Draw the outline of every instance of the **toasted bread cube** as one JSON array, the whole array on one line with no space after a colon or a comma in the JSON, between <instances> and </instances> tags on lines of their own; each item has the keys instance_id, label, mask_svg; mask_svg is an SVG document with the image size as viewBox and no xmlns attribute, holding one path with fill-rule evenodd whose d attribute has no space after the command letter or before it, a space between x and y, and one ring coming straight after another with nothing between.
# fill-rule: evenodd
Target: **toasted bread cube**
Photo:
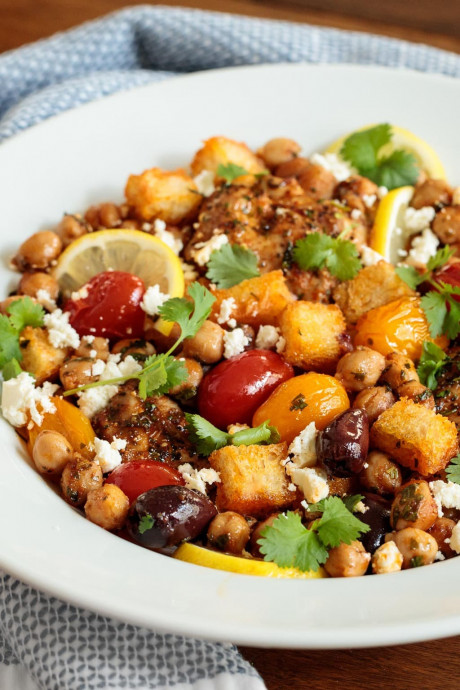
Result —
<instances>
[{"instance_id":1,"label":"toasted bread cube","mask_svg":"<svg viewBox=\"0 0 460 690\"><path fill-rule=\"evenodd\" d=\"M236 164L252 174L257 174L264 171L264 167L261 160L250 150L246 144L221 136L215 136L205 141L203 146L195 155L191 163L192 174L195 176L204 171L212 171L217 179L217 172L220 165Z\"/></svg>"},{"instance_id":2,"label":"toasted bread cube","mask_svg":"<svg viewBox=\"0 0 460 690\"><path fill-rule=\"evenodd\" d=\"M354 278L338 285L333 292L334 299L343 312L348 323L353 324L365 313L371 309L384 305L401 297L412 296L416 293L397 275L393 266L385 261L381 261L374 265L363 268Z\"/></svg>"},{"instance_id":3,"label":"toasted bread cube","mask_svg":"<svg viewBox=\"0 0 460 690\"><path fill-rule=\"evenodd\" d=\"M288 489L289 483L284 470L280 463L287 455L287 443L263 446L257 445L243 446L227 446L212 453L209 459L212 468L220 474L221 482L217 486L216 504L220 512L230 510L245 515L249 515L260 518L271 512L284 509L293 503L296 493Z\"/></svg>"},{"instance_id":4,"label":"toasted bread cube","mask_svg":"<svg viewBox=\"0 0 460 690\"><path fill-rule=\"evenodd\" d=\"M36 377L37 384L40 385L47 379L51 379L56 377L62 364L63 364L69 353L69 348L54 348L49 341L47 331L42 328L35 328L31 326L27 326L22 332L20 336L20 345L22 356L21 365L22 369L31 373Z\"/></svg>"},{"instance_id":5,"label":"toasted bread cube","mask_svg":"<svg viewBox=\"0 0 460 690\"><path fill-rule=\"evenodd\" d=\"M170 171L165 171L158 168L152 168L138 175L130 175L126 184L125 193L127 203L134 208L136 215L143 220L149 221L156 217L172 224L188 219L193 218L201 202L202 198L193 179L182 170Z\"/></svg>"},{"instance_id":6,"label":"toasted bread cube","mask_svg":"<svg viewBox=\"0 0 460 690\"><path fill-rule=\"evenodd\" d=\"M388 453L402 465L419 473L423 476L429 476L439 472L444 469L450 460L458 452L457 432L455 424L449 420L422 405L414 403L411 399L403 397L390 408L382 413L371 428L371 446Z\"/></svg>"},{"instance_id":7,"label":"toasted bread cube","mask_svg":"<svg viewBox=\"0 0 460 690\"><path fill-rule=\"evenodd\" d=\"M286 306L295 299L288 289L283 274L281 270L276 270L254 278L248 279L228 289L215 290L216 301L213 306L212 317L216 322L223 300L230 298L235 299L235 305L230 315L239 323L255 326L264 325L277 325L279 317Z\"/></svg>"},{"instance_id":8,"label":"toasted bread cube","mask_svg":"<svg viewBox=\"0 0 460 690\"><path fill-rule=\"evenodd\" d=\"M304 301L297 301L287 306L280 318L281 335L285 338L286 343L283 355L288 362L308 371L312 370L327 373L334 373L337 363L343 352L343 337L345 333L346 325L342 312L336 305L325 305L320 303Z\"/></svg>"}]
</instances>

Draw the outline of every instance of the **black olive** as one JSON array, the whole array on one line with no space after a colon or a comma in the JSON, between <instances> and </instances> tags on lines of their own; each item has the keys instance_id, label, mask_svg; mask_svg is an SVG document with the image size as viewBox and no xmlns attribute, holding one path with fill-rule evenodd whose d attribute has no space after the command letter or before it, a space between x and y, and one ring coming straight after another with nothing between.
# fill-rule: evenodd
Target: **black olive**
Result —
<instances>
[{"instance_id":1,"label":"black olive","mask_svg":"<svg viewBox=\"0 0 460 690\"><path fill-rule=\"evenodd\" d=\"M344 412L335 419L322 431L318 435L316 445L317 455L320 462L325 468L330 476L346 477L359 473L362 469L368 453L369 443L369 426L367 414L363 409L351 409Z\"/></svg>"},{"instance_id":2,"label":"black olive","mask_svg":"<svg viewBox=\"0 0 460 690\"><path fill-rule=\"evenodd\" d=\"M384 538L387 533L391 531L390 521L391 501L388 500L376 494L366 493L363 502L367 509L364 513L355 513L356 517L370 527L370 530L359 538L366 550L372 554L384 542Z\"/></svg>"}]
</instances>

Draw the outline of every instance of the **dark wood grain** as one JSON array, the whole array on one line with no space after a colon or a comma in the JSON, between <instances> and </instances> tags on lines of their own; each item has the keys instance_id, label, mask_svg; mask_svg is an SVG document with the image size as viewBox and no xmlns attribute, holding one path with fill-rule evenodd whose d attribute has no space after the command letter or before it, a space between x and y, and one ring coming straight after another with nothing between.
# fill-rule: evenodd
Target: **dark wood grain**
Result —
<instances>
[{"instance_id":1,"label":"dark wood grain","mask_svg":"<svg viewBox=\"0 0 460 690\"><path fill-rule=\"evenodd\" d=\"M362 650L311 651L268 650L243 648L242 652L260 672L269 690L383 690L460 690L460 637L450 639L414 645ZM182 0L180 5L294 21L383 34L429 44L460 53L460 37L457 24L453 35L413 27L423 25L428 4L435 13L443 8L444 0L435 3L430 0L389 0L393 5L410 6L414 14L414 26L404 26L396 23L396 14L392 14L392 20L383 23L377 20L385 1L373 12L378 3L373 0L344 0L350 6L361 8L361 19L336 12L341 0L294 0L317 7L334 7L333 13L272 0L263 3L256 0ZM0 0L0 52L17 47L130 4L136 3L125 0ZM458 7L460 0L446 0ZM163 0L162 4L178 4L170 0ZM427 25L435 28L435 22Z\"/></svg>"}]
</instances>

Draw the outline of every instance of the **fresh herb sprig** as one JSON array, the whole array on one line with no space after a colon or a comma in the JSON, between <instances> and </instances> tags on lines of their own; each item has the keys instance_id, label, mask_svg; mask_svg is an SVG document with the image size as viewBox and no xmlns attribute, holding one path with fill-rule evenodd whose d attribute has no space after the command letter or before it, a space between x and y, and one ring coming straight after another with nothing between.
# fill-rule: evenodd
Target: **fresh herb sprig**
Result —
<instances>
[{"instance_id":1,"label":"fresh herb sprig","mask_svg":"<svg viewBox=\"0 0 460 690\"><path fill-rule=\"evenodd\" d=\"M434 343L429 341L424 341L422 348L422 352L417 370L421 383L433 390L437 387L437 378L450 360L444 351Z\"/></svg>"},{"instance_id":2,"label":"fresh herb sprig","mask_svg":"<svg viewBox=\"0 0 460 690\"><path fill-rule=\"evenodd\" d=\"M253 174L257 178L264 176L268 174L268 170L263 170L257 173L252 173L243 167L234 163L230 162L227 164L219 164L217 171L217 177L224 179L227 184L232 184L234 180L241 176L249 175Z\"/></svg>"},{"instance_id":3,"label":"fresh herb sprig","mask_svg":"<svg viewBox=\"0 0 460 690\"><path fill-rule=\"evenodd\" d=\"M340 235L336 238L319 232L314 232L297 241L293 250L293 260L304 270L317 270L326 266L331 274L342 280L352 279L362 267L356 246L350 241L345 239Z\"/></svg>"},{"instance_id":4,"label":"fresh herb sprig","mask_svg":"<svg viewBox=\"0 0 460 690\"><path fill-rule=\"evenodd\" d=\"M452 459L446 469L446 474L448 480L455 483L460 484L460 454L459 454Z\"/></svg>"},{"instance_id":5,"label":"fresh herb sprig","mask_svg":"<svg viewBox=\"0 0 460 690\"><path fill-rule=\"evenodd\" d=\"M224 244L220 249L213 251L207 265L208 269L206 275L207 278L217 285L218 288L226 289L240 283L244 280L260 276L260 273L257 266L257 257L254 252L239 245Z\"/></svg>"},{"instance_id":6,"label":"fresh herb sprig","mask_svg":"<svg viewBox=\"0 0 460 690\"><path fill-rule=\"evenodd\" d=\"M344 502L338 496L331 496L316 504L309 506L310 512L322 512L321 518L313 521L308 530L302 523L300 515L291 511L280 515L271 525L264 528L258 543L265 560L274 562L281 567L295 567L302 571L317 571L320 566L326 562L329 549L338 546L342 543L349 544L363 534L369 531L370 527L356 518Z\"/></svg>"},{"instance_id":7,"label":"fresh herb sprig","mask_svg":"<svg viewBox=\"0 0 460 690\"><path fill-rule=\"evenodd\" d=\"M209 290L198 282L193 282L188 289L188 295L192 298L193 302L185 298L172 298L166 301L159 309L159 313L163 320L170 322L175 322L181 327L181 333L179 337L169 350L163 354L150 356L146 361L141 371L124 376L94 382L66 391L63 396L72 395L88 389L104 385L117 385L136 378L139 382L139 395L143 399L155 394L160 395L187 379L187 371L182 361L174 359L171 355L184 340L195 335L209 315L215 298Z\"/></svg>"},{"instance_id":8,"label":"fresh herb sprig","mask_svg":"<svg viewBox=\"0 0 460 690\"><path fill-rule=\"evenodd\" d=\"M254 428L244 429L232 434L223 431L217 428L204 418L197 414L185 413L190 437L200 455L206 456L210 455L213 451L228 445L248 445L277 443L280 438L278 431L266 421Z\"/></svg>"},{"instance_id":9,"label":"fresh herb sprig","mask_svg":"<svg viewBox=\"0 0 460 690\"><path fill-rule=\"evenodd\" d=\"M384 123L352 134L345 140L340 151L340 156L353 165L360 174L370 179L380 186L385 186L389 190L406 185L413 185L416 181L420 172L414 155L405 149L395 149L388 155L382 154L382 149L393 139L393 130L391 125Z\"/></svg>"},{"instance_id":10,"label":"fresh herb sprig","mask_svg":"<svg viewBox=\"0 0 460 690\"><path fill-rule=\"evenodd\" d=\"M22 359L22 354L19 342L19 337L25 326L42 327L45 313L42 307L36 303L29 297L25 296L12 302L7 308L7 315L0 315L0 367L4 381L16 376L22 371L19 363Z\"/></svg>"}]
</instances>

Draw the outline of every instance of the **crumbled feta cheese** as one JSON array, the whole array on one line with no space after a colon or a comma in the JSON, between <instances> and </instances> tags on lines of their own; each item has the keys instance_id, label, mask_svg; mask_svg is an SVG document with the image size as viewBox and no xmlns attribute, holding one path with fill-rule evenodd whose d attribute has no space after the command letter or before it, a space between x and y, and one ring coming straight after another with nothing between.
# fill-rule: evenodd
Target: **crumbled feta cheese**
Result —
<instances>
[{"instance_id":1,"label":"crumbled feta cheese","mask_svg":"<svg viewBox=\"0 0 460 690\"><path fill-rule=\"evenodd\" d=\"M118 393L118 386L114 385L106 385L97 387L85 390L78 393L78 405L81 411L89 418L93 416L107 405L111 398L112 398Z\"/></svg>"},{"instance_id":2,"label":"crumbled feta cheese","mask_svg":"<svg viewBox=\"0 0 460 690\"><path fill-rule=\"evenodd\" d=\"M82 343L88 344L92 345L96 337L93 335L87 335L82 337Z\"/></svg>"},{"instance_id":3,"label":"crumbled feta cheese","mask_svg":"<svg viewBox=\"0 0 460 690\"><path fill-rule=\"evenodd\" d=\"M97 351L95 349L91 349L89 353L89 357L95 359L97 356Z\"/></svg>"},{"instance_id":4,"label":"crumbled feta cheese","mask_svg":"<svg viewBox=\"0 0 460 690\"><path fill-rule=\"evenodd\" d=\"M347 179L352 175L356 173L355 169L353 168L339 156L334 153L326 153L324 154L314 153L309 157L311 162L312 163L321 166L332 173L339 182L341 182Z\"/></svg>"},{"instance_id":5,"label":"crumbled feta cheese","mask_svg":"<svg viewBox=\"0 0 460 690\"><path fill-rule=\"evenodd\" d=\"M160 307L170 298L169 294L162 293L158 284L148 287L144 295L140 306L148 315L153 316L158 315Z\"/></svg>"},{"instance_id":6,"label":"crumbled feta cheese","mask_svg":"<svg viewBox=\"0 0 460 690\"><path fill-rule=\"evenodd\" d=\"M25 371L18 375L18 376L3 382L1 403L2 413L5 419L11 424L16 427L24 426L30 419L39 426L43 420L43 413L52 412L56 411L55 406L51 399L58 386L47 381L40 387L35 387L35 381L33 377Z\"/></svg>"},{"instance_id":7,"label":"crumbled feta cheese","mask_svg":"<svg viewBox=\"0 0 460 690\"><path fill-rule=\"evenodd\" d=\"M312 467L316 464L317 459L316 448L316 441L317 431L314 422L310 422L294 439L288 449L289 456L288 460L297 468Z\"/></svg>"},{"instance_id":8,"label":"crumbled feta cheese","mask_svg":"<svg viewBox=\"0 0 460 690\"><path fill-rule=\"evenodd\" d=\"M443 516L443 512L442 508L451 508L460 509L460 485L450 481L446 482L439 480L429 482L429 487L432 493L438 509L439 518Z\"/></svg>"},{"instance_id":9,"label":"crumbled feta cheese","mask_svg":"<svg viewBox=\"0 0 460 690\"><path fill-rule=\"evenodd\" d=\"M88 285L84 285L77 291L72 292L71 295L71 299L75 301L77 301L81 299L86 299L89 295Z\"/></svg>"},{"instance_id":10,"label":"crumbled feta cheese","mask_svg":"<svg viewBox=\"0 0 460 690\"><path fill-rule=\"evenodd\" d=\"M183 247L183 243L181 239L175 237L173 233L166 230L166 224L163 220L159 219L155 219L153 226L153 232L155 236L166 244L174 253L179 254Z\"/></svg>"},{"instance_id":11,"label":"crumbled feta cheese","mask_svg":"<svg viewBox=\"0 0 460 690\"><path fill-rule=\"evenodd\" d=\"M212 253L220 249L223 245L228 243L228 236L222 233L213 235L208 241L195 244L191 254L195 262L200 266L205 266L208 262Z\"/></svg>"},{"instance_id":12,"label":"crumbled feta cheese","mask_svg":"<svg viewBox=\"0 0 460 690\"><path fill-rule=\"evenodd\" d=\"M51 312L57 308L56 301L52 299L50 294L48 290L43 289L39 289L36 294L36 298L39 303L46 309Z\"/></svg>"},{"instance_id":13,"label":"crumbled feta cheese","mask_svg":"<svg viewBox=\"0 0 460 690\"><path fill-rule=\"evenodd\" d=\"M413 234L421 232L430 226L430 224L434 218L436 213L434 208L430 206L423 207L418 209L408 206L404 214L404 225L408 234Z\"/></svg>"},{"instance_id":14,"label":"crumbled feta cheese","mask_svg":"<svg viewBox=\"0 0 460 690\"><path fill-rule=\"evenodd\" d=\"M259 327L255 343L255 347L261 349L270 349L276 346L280 338L280 329L276 327L269 325L263 325Z\"/></svg>"},{"instance_id":15,"label":"crumbled feta cheese","mask_svg":"<svg viewBox=\"0 0 460 690\"><path fill-rule=\"evenodd\" d=\"M232 331L224 333L224 358L228 359L243 352L246 346L249 345L249 340L242 328L236 328Z\"/></svg>"},{"instance_id":16,"label":"crumbled feta cheese","mask_svg":"<svg viewBox=\"0 0 460 690\"><path fill-rule=\"evenodd\" d=\"M456 553L460 553L460 521L454 527L452 531L449 543L451 547ZM445 541L447 544L447 539ZM455 485L458 486L460 485Z\"/></svg>"},{"instance_id":17,"label":"crumbled feta cheese","mask_svg":"<svg viewBox=\"0 0 460 690\"><path fill-rule=\"evenodd\" d=\"M361 246L361 259L364 266L371 266L376 264L381 261L386 259L379 253L372 249L366 245Z\"/></svg>"},{"instance_id":18,"label":"crumbled feta cheese","mask_svg":"<svg viewBox=\"0 0 460 690\"><path fill-rule=\"evenodd\" d=\"M374 553L372 557L372 569L375 574L380 574L400 571L403 563L403 557L396 544L394 541L390 540L379 547Z\"/></svg>"},{"instance_id":19,"label":"crumbled feta cheese","mask_svg":"<svg viewBox=\"0 0 460 690\"><path fill-rule=\"evenodd\" d=\"M379 186L381 187L378 187L378 195L379 199L381 199L387 195L389 191L387 187L383 186Z\"/></svg>"},{"instance_id":20,"label":"crumbled feta cheese","mask_svg":"<svg viewBox=\"0 0 460 690\"><path fill-rule=\"evenodd\" d=\"M105 363L103 360L97 359L94 363L91 368L91 375L94 376L99 376L104 372L105 368Z\"/></svg>"},{"instance_id":21,"label":"crumbled feta cheese","mask_svg":"<svg viewBox=\"0 0 460 690\"><path fill-rule=\"evenodd\" d=\"M398 256L403 258L406 257L407 257L408 253L406 250L399 248L397 251Z\"/></svg>"},{"instance_id":22,"label":"crumbled feta cheese","mask_svg":"<svg viewBox=\"0 0 460 690\"><path fill-rule=\"evenodd\" d=\"M412 246L409 252L409 259L415 262L413 263L426 265L430 258L436 253L439 242L438 238L429 227L423 230L422 234L415 237L412 242Z\"/></svg>"},{"instance_id":23,"label":"crumbled feta cheese","mask_svg":"<svg viewBox=\"0 0 460 690\"><path fill-rule=\"evenodd\" d=\"M120 465L122 461L122 457L119 451L124 450L127 444L126 440L114 437L111 442L97 438L94 439L94 444L95 454L94 461L100 465L103 473L111 472L115 468Z\"/></svg>"},{"instance_id":24,"label":"crumbled feta cheese","mask_svg":"<svg viewBox=\"0 0 460 690\"><path fill-rule=\"evenodd\" d=\"M289 213L289 209L288 209L281 207L277 207L275 213L277 216L281 217L286 215Z\"/></svg>"},{"instance_id":25,"label":"crumbled feta cheese","mask_svg":"<svg viewBox=\"0 0 460 690\"><path fill-rule=\"evenodd\" d=\"M435 557L435 561L441 561L445 560L445 556L444 555L440 550L438 550Z\"/></svg>"},{"instance_id":26,"label":"crumbled feta cheese","mask_svg":"<svg viewBox=\"0 0 460 690\"><path fill-rule=\"evenodd\" d=\"M289 491L293 492L297 490L297 488L295 484L291 483L289 483L288 488Z\"/></svg>"},{"instance_id":27,"label":"crumbled feta cheese","mask_svg":"<svg viewBox=\"0 0 460 690\"><path fill-rule=\"evenodd\" d=\"M232 297L223 300L221 304L219 313L217 316L217 322L222 325L227 324L231 328L235 328L237 323L235 319L230 317L233 310L236 306L236 300Z\"/></svg>"},{"instance_id":28,"label":"crumbled feta cheese","mask_svg":"<svg viewBox=\"0 0 460 690\"><path fill-rule=\"evenodd\" d=\"M181 474L185 482L186 488L195 490L205 494L207 493L206 484L221 483L220 475L214 470L210 468L204 468L200 470L193 468L191 464L186 463L179 466L178 470Z\"/></svg>"},{"instance_id":29,"label":"crumbled feta cheese","mask_svg":"<svg viewBox=\"0 0 460 690\"><path fill-rule=\"evenodd\" d=\"M286 469L292 481L303 493L308 503L316 503L325 498L329 495L329 487L325 472L317 468L296 468L288 465Z\"/></svg>"},{"instance_id":30,"label":"crumbled feta cheese","mask_svg":"<svg viewBox=\"0 0 460 690\"><path fill-rule=\"evenodd\" d=\"M353 220L359 220L362 215L362 213L360 209L356 209L356 208L352 210L350 215Z\"/></svg>"},{"instance_id":31,"label":"crumbled feta cheese","mask_svg":"<svg viewBox=\"0 0 460 690\"><path fill-rule=\"evenodd\" d=\"M76 349L80 343L80 339L77 332L69 323L69 312L64 312L60 309L57 309L52 312L44 316L44 324L48 330L49 340L53 347L60 348L70 347Z\"/></svg>"},{"instance_id":32,"label":"crumbled feta cheese","mask_svg":"<svg viewBox=\"0 0 460 690\"><path fill-rule=\"evenodd\" d=\"M366 195L366 194L362 196L362 198L364 205L368 208L372 208L377 200L377 196L376 194Z\"/></svg>"},{"instance_id":33,"label":"crumbled feta cheese","mask_svg":"<svg viewBox=\"0 0 460 690\"><path fill-rule=\"evenodd\" d=\"M201 194L206 197L210 196L214 193L215 189L214 182L214 172L207 170L202 170L197 176L193 178L199 192Z\"/></svg>"},{"instance_id":34,"label":"crumbled feta cheese","mask_svg":"<svg viewBox=\"0 0 460 690\"><path fill-rule=\"evenodd\" d=\"M369 506L366 506L363 501L358 501L354 507L353 512L358 512L363 514L367 512L369 510Z\"/></svg>"},{"instance_id":35,"label":"crumbled feta cheese","mask_svg":"<svg viewBox=\"0 0 460 690\"><path fill-rule=\"evenodd\" d=\"M104 381L124 376L135 374L140 371L143 367L130 355L120 362L121 354L116 355L110 355L107 362L98 359L92 366L92 375L99 375L99 381ZM95 414L106 406L112 397L116 395L118 391L118 385L107 384L102 386L92 388L79 392L78 405L83 413L90 418Z\"/></svg>"},{"instance_id":36,"label":"crumbled feta cheese","mask_svg":"<svg viewBox=\"0 0 460 690\"><path fill-rule=\"evenodd\" d=\"M198 272L196 271L194 266L181 260L181 265L184 276L184 281L187 283L193 282L198 276Z\"/></svg>"},{"instance_id":37,"label":"crumbled feta cheese","mask_svg":"<svg viewBox=\"0 0 460 690\"><path fill-rule=\"evenodd\" d=\"M279 355L280 354L284 351L286 345L286 341L284 337L282 336L280 336L276 345L276 351Z\"/></svg>"},{"instance_id":38,"label":"crumbled feta cheese","mask_svg":"<svg viewBox=\"0 0 460 690\"><path fill-rule=\"evenodd\" d=\"M142 365L137 361L129 354L124 360L119 363L118 367L121 376L126 376L136 374L142 370ZM103 379L106 377L102 376L101 378Z\"/></svg>"}]
</instances>

